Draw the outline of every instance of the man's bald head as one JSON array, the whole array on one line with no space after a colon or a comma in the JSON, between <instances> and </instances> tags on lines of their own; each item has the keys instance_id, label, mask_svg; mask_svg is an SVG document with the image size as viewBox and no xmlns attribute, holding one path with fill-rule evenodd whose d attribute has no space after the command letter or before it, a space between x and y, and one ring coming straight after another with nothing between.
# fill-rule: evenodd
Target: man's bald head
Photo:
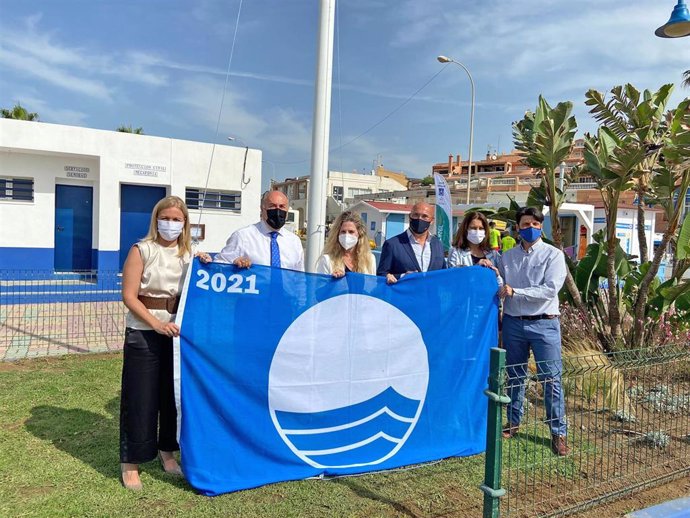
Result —
<instances>
[{"instance_id":1,"label":"man's bald head","mask_svg":"<svg viewBox=\"0 0 690 518\"><path fill-rule=\"evenodd\" d=\"M288 210L289 201L286 195L282 192L277 190L269 191L264 193L261 199L261 209L279 208L283 210Z\"/></svg>"},{"instance_id":2,"label":"man's bald head","mask_svg":"<svg viewBox=\"0 0 690 518\"><path fill-rule=\"evenodd\" d=\"M435 209L434 205L424 202L418 202L413 205L410 214L410 218L415 219L421 219L426 221L433 222L435 215Z\"/></svg>"}]
</instances>

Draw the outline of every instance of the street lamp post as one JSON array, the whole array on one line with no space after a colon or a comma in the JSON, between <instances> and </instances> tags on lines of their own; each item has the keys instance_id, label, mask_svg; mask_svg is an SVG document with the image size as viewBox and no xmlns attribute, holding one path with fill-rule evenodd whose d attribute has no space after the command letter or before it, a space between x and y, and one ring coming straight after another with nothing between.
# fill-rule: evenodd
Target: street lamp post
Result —
<instances>
[{"instance_id":1,"label":"street lamp post","mask_svg":"<svg viewBox=\"0 0 690 518\"><path fill-rule=\"evenodd\" d=\"M468 168L467 185L466 202L469 206L470 202L471 187L470 186L472 170L472 160L473 140L474 120L475 98L475 85L471 74L465 65L451 58L444 56L438 56L437 60L442 63L453 63L461 67L467 74L471 84L471 104L470 127L469 154L468 157Z\"/></svg>"},{"instance_id":2,"label":"street lamp post","mask_svg":"<svg viewBox=\"0 0 690 518\"><path fill-rule=\"evenodd\" d=\"M678 0L677 4L674 8L670 18L667 23L660 27L655 32L656 36L664 38L674 38L688 36L690 35L690 13L686 4L685 0Z\"/></svg>"},{"instance_id":3,"label":"street lamp post","mask_svg":"<svg viewBox=\"0 0 690 518\"><path fill-rule=\"evenodd\" d=\"M272 169L272 174L271 185L271 189L276 180L275 177L275 166L274 162L270 161L271 160L262 159L262 163L266 163L270 165Z\"/></svg>"}]
</instances>

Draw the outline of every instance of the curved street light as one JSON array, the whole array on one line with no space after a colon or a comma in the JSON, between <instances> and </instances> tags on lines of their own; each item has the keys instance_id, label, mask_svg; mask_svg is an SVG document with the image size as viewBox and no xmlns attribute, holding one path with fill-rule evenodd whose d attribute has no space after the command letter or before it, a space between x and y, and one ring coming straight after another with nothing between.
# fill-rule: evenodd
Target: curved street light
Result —
<instances>
[{"instance_id":1,"label":"curved street light","mask_svg":"<svg viewBox=\"0 0 690 518\"><path fill-rule=\"evenodd\" d=\"M690 13L686 4L685 0L679 0L673 10L670 18L667 23L660 27L655 32L656 36L664 38L674 38L688 36L690 35Z\"/></svg>"},{"instance_id":2,"label":"curved street light","mask_svg":"<svg viewBox=\"0 0 690 518\"><path fill-rule=\"evenodd\" d=\"M471 104L470 127L470 134L468 162L467 190L466 197L466 204L470 205L470 191L471 193L470 185L472 169L473 130L474 126L475 93L475 85L471 74L465 65L451 58L442 55L437 57L437 60L441 63L454 63L463 69L467 74L471 84Z\"/></svg>"},{"instance_id":3,"label":"curved street light","mask_svg":"<svg viewBox=\"0 0 690 518\"><path fill-rule=\"evenodd\" d=\"M239 142L245 149L243 164L242 174L241 181L243 188L251 182L251 178L245 179L247 159L249 147L244 141L244 140L239 137L235 136L228 136L227 140L231 142Z\"/></svg>"},{"instance_id":4,"label":"curved street light","mask_svg":"<svg viewBox=\"0 0 690 518\"><path fill-rule=\"evenodd\" d=\"M243 146L244 147L248 147L244 141L244 140L239 137L235 136L229 136L228 135L227 140L231 142L236 142Z\"/></svg>"}]
</instances>

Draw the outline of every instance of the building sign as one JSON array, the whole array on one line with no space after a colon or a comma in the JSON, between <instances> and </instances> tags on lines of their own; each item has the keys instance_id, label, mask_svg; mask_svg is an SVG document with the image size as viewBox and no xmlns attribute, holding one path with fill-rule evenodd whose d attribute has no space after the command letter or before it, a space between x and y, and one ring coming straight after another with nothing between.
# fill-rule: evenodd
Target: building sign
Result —
<instances>
[{"instance_id":1,"label":"building sign","mask_svg":"<svg viewBox=\"0 0 690 518\"><path fill-rule=\"evenodd\" d=\"M160 173L166 173L167 169L166 166L154 165L150 164L130 163L125 163L125 169L131 170L134 176L153 177L158 178Z\"/></svg>"},{"instance_id":2,"label":"building sign","mask_svg":"<svg viewBox=\"0 0 690 518\"><path fill-rule=\"evenodd\" d=\"M77 166L65 165L64 170L66 174L66 177L71 178L85 179L88 178L88 174L90 171L90 167L83 167Z\"/></svg>"}]
</instances>

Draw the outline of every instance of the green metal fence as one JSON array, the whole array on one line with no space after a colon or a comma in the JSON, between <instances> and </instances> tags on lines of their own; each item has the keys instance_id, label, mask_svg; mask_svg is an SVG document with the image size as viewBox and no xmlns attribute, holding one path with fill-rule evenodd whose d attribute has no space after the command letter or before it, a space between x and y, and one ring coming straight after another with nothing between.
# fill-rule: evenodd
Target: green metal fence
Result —
<instances>
[{"instance_id":1,"label":"green metal fence","mask_svg":"<svg viewBox=\"0 0 690 518\"><path fill-rule=\"evenodd\" d=\"M484 517L526 517L566 515L640 489L690 474L690 345L684 344L606 354L602 353L564 357L561 380L566 406L568 456L558 456L551 450L551 437L544 406L544 391L553 390L551 380L540 381L537 374L542 366L532 362L519 366L526 371L526 395L519 429L512 438L503 438L497 431L496 421L506 423L505 405L512 381L507 374L511 366L505 366L505 350L492 349L492 368L489 386L489 412L487 443L484 513Z\"/></svg>"}]
</instances>

